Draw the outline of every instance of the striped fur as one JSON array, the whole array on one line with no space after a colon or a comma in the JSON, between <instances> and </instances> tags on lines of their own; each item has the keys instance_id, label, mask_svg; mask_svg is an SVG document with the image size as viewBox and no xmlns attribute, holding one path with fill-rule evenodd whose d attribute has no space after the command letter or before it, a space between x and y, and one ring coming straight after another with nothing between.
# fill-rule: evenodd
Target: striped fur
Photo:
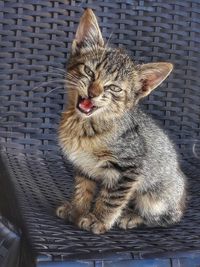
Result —
<instances>
[{"instance_id":1,"label":"striped fur","mask_svg":"<svg viewBox=\"0 0 200 267\"><path fill-rule=\"evenodd\" d=\"M147 95L154 89L168 76L173 66L169 63L151 63L143 65L137 65L122 51L110 48L105 45L94 13L90 10L86 10L81 19L73 44L71 57L68 64L66 84L68 92L68 101L66 110L62 115L59 131L60 144L68 159L73 163L76 170L74 193L71 203L65 203L57 209L57 216L73 222L81 228L99 234L106 232L115 224L124 229L136 227L141 224L152 226L158 225L165 226L179 221L182 217L185 204L185 178L179 168L177 156L173 146L169 139L153 120L142 112L137 106L139 99ZM78 109L79 99L87 99L96 107L90 114L85 114Z\"/></svg>"}]
</instances>

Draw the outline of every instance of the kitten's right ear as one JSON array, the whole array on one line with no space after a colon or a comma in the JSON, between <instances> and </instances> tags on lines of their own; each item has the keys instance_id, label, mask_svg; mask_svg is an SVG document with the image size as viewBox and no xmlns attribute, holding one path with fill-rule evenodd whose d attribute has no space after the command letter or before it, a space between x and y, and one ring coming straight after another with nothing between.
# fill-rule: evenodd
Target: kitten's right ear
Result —
<instances>
[{"instance_id":1,"label":"kitten's right ear","mask_svg":"<svg viewBox=\"0 0 200 267\"><path fill-rule=\"evenodd\" d=\"M84 13L81 18L76 33L75 38L72 44L72 53L76 53L80 48L82 46L86 47L89 46L92 48L93 44L94 46L98 45L103 47L104 46L104 42L102 36L96 17L92 10L92 9L87 8L84 12Z\"/></svg>"}]
</instances>

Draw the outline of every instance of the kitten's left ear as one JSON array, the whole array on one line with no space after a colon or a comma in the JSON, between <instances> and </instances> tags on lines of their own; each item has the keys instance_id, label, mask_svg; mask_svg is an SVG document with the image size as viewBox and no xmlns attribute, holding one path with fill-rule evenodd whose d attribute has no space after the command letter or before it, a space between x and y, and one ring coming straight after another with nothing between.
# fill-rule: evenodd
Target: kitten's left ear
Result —
<instances>
[{"instance_id":1,"label":"kitten's left ear","mask_svg":"<svg viewBox=\"0 0 200 267\"><path fill-rule=\"evenodd\" d=\"M76 52L82 45L85 47L95 45L104 46L104 41L98 24L97 19L95 15L92 10L92 9L87 8L81 18L76 32L75 38L73 42L72 47L73 52Z\"/></svg>"},{"instance_id":2,"label":"kitten's left ear","mask_svg":"<svg viewBox=\"0 0 200 267\"><path fill-rule=\"evenodd\" d=\"M150 63L142 65L139 66L139 79L142 85L140 89L137 93L139 98L145 97L146 96L154 89L158 86L165 80L172 70L173 69L173 65L171 63L161 62L159 63Z\"/></svg>"}]
</instances>

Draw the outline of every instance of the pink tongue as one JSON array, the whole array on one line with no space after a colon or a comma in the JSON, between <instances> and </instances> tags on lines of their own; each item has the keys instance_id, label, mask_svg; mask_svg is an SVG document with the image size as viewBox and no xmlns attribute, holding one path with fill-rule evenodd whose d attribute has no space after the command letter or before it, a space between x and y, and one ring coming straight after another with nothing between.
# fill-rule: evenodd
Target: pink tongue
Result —
<instances>
[{"instance_id":1,"label":"pink tongue","mask_svg":"<svg viewBox=\"0 0 200 267\"><path fill-rule=\"evenodd\" d=\"M80 107L83 111L87 112L90 112L93 106L93 105L90 99L84 99L80 101L79 104L79 109Z\"/></svg>"}]
</instances>

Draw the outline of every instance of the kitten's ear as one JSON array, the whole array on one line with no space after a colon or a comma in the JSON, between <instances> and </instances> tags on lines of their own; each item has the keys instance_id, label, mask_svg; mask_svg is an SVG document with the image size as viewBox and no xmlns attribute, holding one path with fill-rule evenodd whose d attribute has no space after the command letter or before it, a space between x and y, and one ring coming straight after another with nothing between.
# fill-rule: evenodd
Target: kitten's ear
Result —
<instances>
[{"instance_id":1,"label":"kitten's ear","mask_svg":"<svg viewBox=\"0 0 200 267\"><path fill-rule=\"evenodd\" d=\"M159 63L150 63L142 65L139 66L139 78L142 85L138 93L138 96L139 98L147 96L150 92L158 86L165 80L172 70L173 69L173 65L171 63L161 62Z\"/></svg>"},{"instance_id":2,"label":"kitten's ear","mask_svg":"<svg viewBox=\"0 0 200 267\"><path fill-rule=\"evenodd\" d=\"M95 45L104 46L104 42L102 36L96 17L92 10L92 9L87 8L81 18L76 32L75 38L72 44L72 52L76 52L82 45L87 46Z\"/></svg>"}]
</instances>

